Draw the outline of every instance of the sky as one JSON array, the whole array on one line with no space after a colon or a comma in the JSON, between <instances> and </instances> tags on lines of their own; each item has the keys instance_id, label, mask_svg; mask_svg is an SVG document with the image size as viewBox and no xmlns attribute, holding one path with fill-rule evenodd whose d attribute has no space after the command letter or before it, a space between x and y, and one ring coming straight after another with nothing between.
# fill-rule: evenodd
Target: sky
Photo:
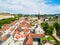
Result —
<instances>
[{"instance_id":1,"label":"sky","mask_svg":"<svg viewBox=\"0 0 60 45\"><path fill-rule=\"evenodd\" d=\"M44 14L60 14L60 0L0 0L0 12L7 12L13 14L13 13L18 14L18 13L23 14L39 14L37 13Z\"/></svg>"}]
</instances>

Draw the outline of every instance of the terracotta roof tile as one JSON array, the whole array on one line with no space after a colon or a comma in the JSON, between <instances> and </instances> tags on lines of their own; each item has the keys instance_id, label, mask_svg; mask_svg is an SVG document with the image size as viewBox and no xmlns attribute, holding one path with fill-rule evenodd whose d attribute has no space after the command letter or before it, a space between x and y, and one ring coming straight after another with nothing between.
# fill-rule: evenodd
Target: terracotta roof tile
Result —
<instances>
[{"instance_id":1,"label":"terracotta roof tile","mask_svg":"<svg viewBox=\"0 0 60 45\"><path fill-rule=\"evenodd\" d=\"M15 38L18 39L22 36L19 35L16 35Z\"/></svg>"},{"instance_id":2,"label":"terracotta roof tile","mask_svg":"<svg viewBox=\"0 0 60 45\"><path fill-rule=\"evenodd\" d=\"M34 38L38 37L39 37L39 38L44 36L44 34L29 34L28 39L26 43L26 45L30 45L31 44L32 45L32 38L33 38L36 37Z\"/></svg>"},{"instance_id":3,"label":"terracotta roof tile","mask_svg":"<svg viewBox=\"0 0 60 45\"><path fill-rule=\"evenodd\" d=\"M7 24L5 25L0 29L4 31L10 27L11 26Z\"/></svg>"},{"instance_id":4,"label":"terracotta roof tile","mask_svg":"<svg viewBox=\"0 0 60 45\"><path fill-rule=\"evenodd\" d=\"M7 40L7 36L6 35L1 38L4 42L5 41Z\"/></svg>"},{"instance_id":5,"label":"terracotta roof tile","mask_svg":"<svg viewBox=\"0 0 60 45\"><path fill-rule=\"evenodd\" d=\"M20 27L27 28L31 28L32 26L26 22L22 22L24 23L20 23Z\"/></svg>"},{"instance_id":6,"label":"terracotta roof tile","mask_svg":"<svg viewBox=\"0 0 60 45\"><path fill-rule=\"evenodd\" d=\"M12 32L14 29L15 28L11 28L10 31Z\"/></svg>"},{"instance_id":7,"label":"terracotta roof tile","mask_svg":"<svg viewBox=\"0 0 60 45\"><path fill-rule=\"evenodd\" d=\"M46 36L43 34L31 34L32 37L41 37L39 38Z\"/></svg>"},{"instance_id":8,"label":"terracotta roof tile","mask_svg":"<svg viewBox=\"0 0 60 45\"><path fill-rule=\"evenodd\" d=\"M15 21L10 24L11 26L16 24L17 21Z\"/></svg>"},{"instance_id":9,"label":"terracotta roof tile","mask_svg":"<svg viewBox=\"0 0 60 45\"><path fill-rule=\"evenodd\" d=\"M0 37L2 34L2 32L0 32Z\"/></svg>"},{"instance_id":10,"label":"terracotta roof tile","mask_svg":"<svg viewBox=\"0 0 60 45\"><path fill-rule=\"evenodd\" d=\"M17 29L14 33L14 36L16 34L20 34L20 33Z\"/></svg>"},{"instance_id":11,"label":"terracotta roof tile","mask_svg":"<svg viewBox=\"0 0 60 45\"><path fill-rule=\"evenodd\" d=\"M27 29L26 29L24 30L25 34L27 34L31 31Z\"/></svg>"},{"instance_id":12,"label":"terracotta roof tile","mask_svg":"<svg viewBox=\"0 0 60 45\"><path fill-rule=\"evenodd\" d=\"M28 45L28 44L32 44L32 36L30 35L29 34L28 39L26 43Z\"/></svg>"}]
</instances>

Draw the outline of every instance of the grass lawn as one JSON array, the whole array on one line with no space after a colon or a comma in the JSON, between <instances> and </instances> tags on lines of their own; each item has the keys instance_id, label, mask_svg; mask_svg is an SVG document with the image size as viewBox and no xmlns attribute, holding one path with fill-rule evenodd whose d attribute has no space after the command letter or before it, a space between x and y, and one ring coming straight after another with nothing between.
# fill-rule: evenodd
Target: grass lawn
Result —
<instances>
[{"instance_id":1,"label":"grass lawn","mask_svg":"<svg viewBox=\"0 0 60 45\"><path fill-rule=\"evenodd\" d=\"M50 35L47 39L48 41L53 40L55 39L51 36Z\"/></svg>"},{"instance_id":2,"label":"grass lawn","mask_svg":"<svg viewBox=\"0 0 60 45\"><path fill-rule=\"evenodd\" d=\"M51 36L50 35L47 39L46 37L41 38L41 41L47 40L48 41L54 40L55 42L55 39Z\"/></svg>"},{"instance_id":3,"label":"grass lawn","mask_svg":"<svg viewBox=\"0 0 60 45\"><path fill-rule=\"evenodd\" d=\"M40 39L43 41L48 39L44 37Z\"/></svg>"}]
</instances>

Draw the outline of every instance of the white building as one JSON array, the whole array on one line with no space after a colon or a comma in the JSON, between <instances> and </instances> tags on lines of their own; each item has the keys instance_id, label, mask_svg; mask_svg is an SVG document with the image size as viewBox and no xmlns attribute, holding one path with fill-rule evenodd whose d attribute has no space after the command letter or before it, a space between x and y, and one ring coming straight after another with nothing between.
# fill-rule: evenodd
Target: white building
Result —
<instances>
[{"instance_id":1,"label":"white building","mask_svg":"<svg viewBox=\"0 0 60 45\"><path fill-rule=\"evenodd\" d=\"M42 28L41 28L39 24L37 29L36 27L35 33L38 34L43 34L44 32Z\"/></svg>"}]
</instances>

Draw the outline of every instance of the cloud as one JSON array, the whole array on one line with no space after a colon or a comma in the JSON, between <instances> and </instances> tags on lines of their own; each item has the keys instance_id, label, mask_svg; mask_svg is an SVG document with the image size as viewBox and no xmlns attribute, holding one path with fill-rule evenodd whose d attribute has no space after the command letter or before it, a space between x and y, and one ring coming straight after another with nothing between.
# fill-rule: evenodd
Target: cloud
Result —
<instances>
[{"instance_id":1,"label":"cloud","mask_svg":"<svg viewBox=\"0 0 60 45\"><path fill-rule=\"evenodd\" d=\"M46 4L47 1L48 3L48 0L0 0L0 12L6 12L13 13L17 13L30 14L38 14L40 12L42 14L46 14L55 13L59 13L60 9L60 5L56 5L56 6Z\"/></svg>"}]
</instances>

